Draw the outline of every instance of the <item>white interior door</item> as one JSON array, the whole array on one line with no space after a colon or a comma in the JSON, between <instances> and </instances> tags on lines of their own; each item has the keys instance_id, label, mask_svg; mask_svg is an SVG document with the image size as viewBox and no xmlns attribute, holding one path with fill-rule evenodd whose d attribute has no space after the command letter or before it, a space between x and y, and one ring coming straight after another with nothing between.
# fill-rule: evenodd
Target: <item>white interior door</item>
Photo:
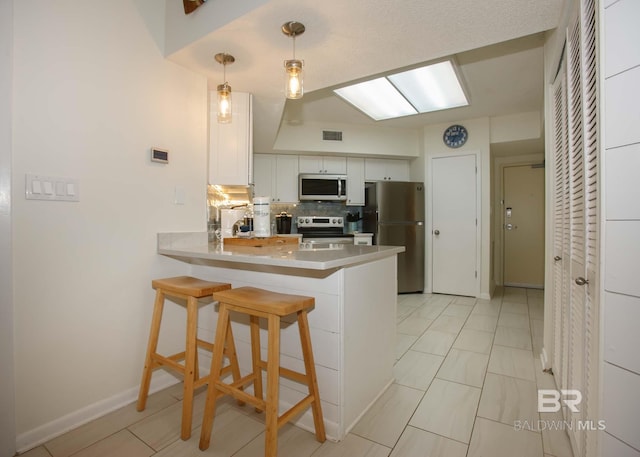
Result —
<instances>
[{"instance_id":1,"label":"white interior door","mask_svg":"<svg viewBox=\"0 0 640 457\"><path fill-rule=\"evenodd\" d=\"M475 155L432 158L432 276L433 292L459 295L476 296L478 291L477 283L477 176Z\"/></svg>"}]
</instances>

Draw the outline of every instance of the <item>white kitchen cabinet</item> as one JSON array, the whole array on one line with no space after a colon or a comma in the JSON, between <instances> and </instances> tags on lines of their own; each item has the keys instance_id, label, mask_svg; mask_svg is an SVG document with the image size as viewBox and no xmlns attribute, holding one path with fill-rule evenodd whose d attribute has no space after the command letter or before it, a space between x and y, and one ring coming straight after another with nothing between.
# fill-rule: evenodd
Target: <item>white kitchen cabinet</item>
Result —
<instances>
[{"instance_id":1,"label":"white kitchen cabinet","mask_svg":"<svg viewBox=\"0 0 640 457\"><path fill-rule=\"evenodd\" d=\"M409 160L389 159L366 158L365 161L365 179L369 181L409 181Z\"/></svg>"},{"instance_id":2,"label":"white kitchen cabinet","mask_svg":"<svg viewBox=\"0 0 640 457\"><path fill-rule=\"evenodd\" d=\"M271 196L275 194L275 178L274 180L276 163L275 155L269 154L255 154L253 159L254 163L254 196Z\"/></svg>"},{"instance_id":3,"label":"white kitchen cabinet","mask_svg":"<svg viewBox=\"0 0 640 457\"><path fill-rule=\"evenodd\" d=\"M298 203L298 155L292 155L260 154L255 154L254 159L254 192L256 196L270 196L272 202L281 203Z\"/></svg>"},{"instance_id":4,"label":"white kitchen cabinet","mask_svg":"<svg viewBox=\"0 0 640 457\"><path fill-rule=\"evenodd\" d=\"M347 173L347 162L346 157L316 156L299 156L299 173L316 173L339 174L343 174Z\"/></svg>"},{"instance_id":5,"label":"white kitchen cabinet","mask_svg":"<svg viewBox=\"0 0 640 457\"><path fill-rule=\"evenodd\" d=\"M248 93L234 92L232 99L232 122L227 124L221 124L217 122L217 92L210 92L209 130L209 184L232 185L247 185L252 182L253 142L252 95Z\"/></svg>"},{"instance_id":6,"label":"white kitchen cabinet","mask_svg":"<svg viewBox=\"0 0 640 457\"><path fill-rule=\"evenodd\" d=\"M364 190L365 178L365 159L361 158L352 158L350 157L346 159L347 187L347 205L360 206L364 205L365 194Z\"/></svg>"}]
</instances>

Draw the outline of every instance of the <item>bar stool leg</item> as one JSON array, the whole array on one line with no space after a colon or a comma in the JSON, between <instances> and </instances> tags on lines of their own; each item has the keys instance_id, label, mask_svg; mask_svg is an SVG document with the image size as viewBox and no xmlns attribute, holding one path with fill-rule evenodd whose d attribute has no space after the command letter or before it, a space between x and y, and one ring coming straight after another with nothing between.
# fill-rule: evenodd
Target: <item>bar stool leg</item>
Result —
<instances>
[{"instance_id":1,"label":"bar stool leg","mask_svg":"<svg viewBox=\"0 0 640 457\"><path fill-rule=\"evenodd\" d=\"M220 304L212 361L211 365L210 378L208 385L206 400L199 444L199 449L204 450L208 449L210 442L216 406L216 402L219 392L215 385L220 381L220 373L222 365L225 342L227 338L227 329L230 329L230 325L229 312L224 303Z\"/></svg>"},{"instance_id":2,"label":"bar stool leg","mask_svg":"<svg viewBox=\"0 0 640 457\"><path fill-rule=\"evenodd\" d=\"M197 329L198 307L198 300L194 297L187 298L187 318L185 362L182 420L181 435L181 440L188 440L191 435L194 386L194 379L196 371L195 365L197 348Z\"/></svg>"},{"instance_id":3,"label":"bar stool leg","mask_svg":"<svg viewBox=\"0 0 640 457\"><path fill-rule=\"evenodd\" d=\"M165 298L163 292L159 289L156 293L154 308L147 350L137 405L137 411L142 411L145 409L154 365L153 355L157 352L157 348Z\"/></svg>"},{"instance_id":4,"label":"bar stool leg","mask_svg":"<svg viewBox=\"0 0 640 457\"><path fill-rule=\"evenodd\" d=\"M252 358L254 394L258 399L262 400L264 399L263 392L262 380L261 357L260 340L259 317L255 316L250 316L251 347ZM263 411L256 406L255 411L259 413Z\"/></svg>"},{"instance_id":5,"label":"bar stool leg","mask_svg":"<svg viewBox=\"0 0 640 457\"><path fill-rule=\"evenodd\" d=\"M226 356L229 360L231 368L232 378L235 382L241 379L241 375L239 365L237 357L237 353L232 331L230 318L227 322L226 339L226 347L223 348L223 356ZM244 405L244 402L238 401L238 405ZM222 361L221 364L222 367Z\"/></svg>"},{"instance_id":6,"label":"bar stool leg","mask_svg":"<svg viewBox=\"0 0 640 457\"><path fill-rule=\"evenodd\" d=\"M318 386L309 328L306 310L298 312L298 324L304 363L308 386L310 395L312 395L314 399L311 405L312 409L316 437L319 442L324 442L326 438Z\"/></svg>"},{"instance_id":7,"label":"bar stool leg","mask_svg":"<svg viewBox=\"0 0 640 457\"><path fill-rule=\"evenodd\" d=\"M280 317L276 315L268 315L268 344L267 367L267 388L265 417L266 421L265 444L265 457L277 457L278 428L279 383L280 353Z\"/></svg>"}]
</instances>

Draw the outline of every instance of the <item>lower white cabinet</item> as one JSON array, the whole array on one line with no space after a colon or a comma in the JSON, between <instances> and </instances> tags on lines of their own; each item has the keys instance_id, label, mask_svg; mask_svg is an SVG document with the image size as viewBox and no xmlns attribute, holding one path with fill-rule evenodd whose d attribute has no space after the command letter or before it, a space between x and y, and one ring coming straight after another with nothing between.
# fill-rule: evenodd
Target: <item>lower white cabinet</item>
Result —
<instances>
[{"instance_id":1,"label":"lower white cabinet","mask_svg":"<svg viewBox=\"0 0 640 457\"><path fill-rule=\"evenodd\" d=\"M270 196L272 202L291 203L298 202L298 155L259 154L254 154L254 192L256 196Z\"/></svg>"},{"instance_id":2,"label":"lower white cabinet","mask_svg":"<svg viewBox=\"0 0 640 457\"><path fill-rule=\"evenodd\" d=\"M365 158L365 179L369 181L410 181L409 164L408 160L392 159Z\"/></svg>"}]
</instances>

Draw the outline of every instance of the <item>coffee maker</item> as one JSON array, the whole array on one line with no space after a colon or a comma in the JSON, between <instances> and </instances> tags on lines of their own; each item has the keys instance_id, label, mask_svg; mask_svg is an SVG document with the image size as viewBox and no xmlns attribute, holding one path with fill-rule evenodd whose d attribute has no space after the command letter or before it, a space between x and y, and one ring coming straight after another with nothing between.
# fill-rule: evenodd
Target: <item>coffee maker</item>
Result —
<instances>
[{"instance_id":1,"label":"coffee maker","mask_svg":"<svg viewBox=\"0 0 640 457\"><path fill-rule=\"evenodd\" d=\"M278 215L276 215L276 229L278 234L290 234L291 230L292 216L283 211Z\"/></svg>"}]
</instances>

